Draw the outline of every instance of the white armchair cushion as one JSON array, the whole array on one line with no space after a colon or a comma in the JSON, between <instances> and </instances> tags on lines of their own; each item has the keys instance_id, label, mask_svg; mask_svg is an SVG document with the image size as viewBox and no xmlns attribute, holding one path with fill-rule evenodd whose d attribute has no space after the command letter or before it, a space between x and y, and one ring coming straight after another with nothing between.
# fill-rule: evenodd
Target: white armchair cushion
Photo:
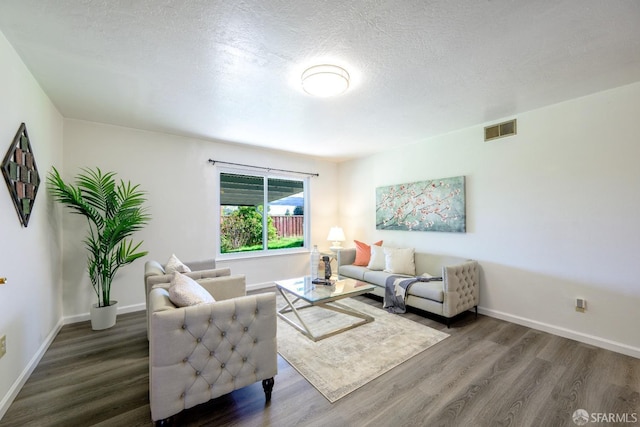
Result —
<instances>
[{"instance_id":1,"label":"white armchair cushion","mask_svg":"<svg viewBox=\"0 0 640 427\"><path fill-rule=\"evenodd\" d=\"M191 269L183 263L173 254L172 254L165 266L165 274L171 274L175 272L186 273L191 272Z\"/></svg>"},{"instance_id":2,"label":"white armchair cushion","mask_svg":"<svg viewBox=\"0 0 640 427\"><path fill-rule=\"evenodd\" d=\"M414 276L416 274L416 270L414 258L414 248L384 248L385 260L385 264L384 271L393 274L402 274Z\"/></svg>"},{"instance_id":3,"label":"white armchair cushion","mask_svg":"<svg viewBox=\"0 0 640 427\"><path fill-rule=\"evenodd\" d=\"M171 285L169 288L169 296L171 301L178 307L183 307L206 303L212 303L216 301L211 294L194 280L178 272L175 272L171 280Z\"/></svg>"}]
</instances>

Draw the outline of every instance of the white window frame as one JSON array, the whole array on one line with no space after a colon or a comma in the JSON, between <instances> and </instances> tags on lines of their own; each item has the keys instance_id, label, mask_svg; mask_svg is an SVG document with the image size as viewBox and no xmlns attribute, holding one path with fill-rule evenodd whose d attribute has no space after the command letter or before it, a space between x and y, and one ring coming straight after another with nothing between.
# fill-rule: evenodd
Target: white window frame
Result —
<instances>
[{"instance_id":1,"label":"white window frame","mask_svg":"<svg viewBox=\"0 0 640 427\"><path fill-rule=\"evenodd\" d=\"M215 233L216 259L234 259L249 258L309 252L310 248L310 225L311 225L309 212L310 188L310 176L301 177L296 174L288 174L284 172L271 173L268 171L264 171L248 168L220 166L216 165L215 194L214 198L216 211L215 216ZM220 175L224 173L246 175L258 177L262 177L265 183L263 196L265 209L268 205L268 178L280 179L297 180L303 182L304 206L304 218L303 225L304 229L303 234L304 246L296 248L272 249L267 248L268 243L267 236L268 231L265 223L267 215L265 215L263 225L263 249L258 251L239 252L229 253L222 253L220 241L221 235L220 225L221 223L221 211L220 188L221 180Z\"/></svg>"}]
</instances>

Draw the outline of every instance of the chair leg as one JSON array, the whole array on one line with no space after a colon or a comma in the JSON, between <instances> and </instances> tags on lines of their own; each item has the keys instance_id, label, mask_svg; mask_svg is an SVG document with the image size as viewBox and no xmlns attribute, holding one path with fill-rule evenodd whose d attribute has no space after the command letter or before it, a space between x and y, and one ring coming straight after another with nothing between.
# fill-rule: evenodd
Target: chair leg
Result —
<instances>
[{"instance_id":1,"label":"chair leg","mask_svg":"<svg viewBox=\"0 0 640 427\"><path fill-rule=\"evenodd\" d=\"M154 424L155 424L155 427L166 427L171 426L174 424L174 420L173 416L168 418L156 421Z\"/></svg>"},{"instance_id":2,"label":"chair leg","mask_svg":"<svg viewBox=\"0 0 640 427\"><path fill-rule=\"evenodd\" d=\"M478 316L478 307L476 304L475 309L475 317L477 320Z\"/></svg>"},{"instance_id":3,"label":"chair leg","mask_svg":"<svg viewBox=\"0 0 640 427\"><path fill-rule=\"evenodd\" d=\"M274 378L272 377L273 378L266 379L262 381L262 383L266 398L266 402L270 402L273 388L274 386Z\"/></svg>"}]
</instances>

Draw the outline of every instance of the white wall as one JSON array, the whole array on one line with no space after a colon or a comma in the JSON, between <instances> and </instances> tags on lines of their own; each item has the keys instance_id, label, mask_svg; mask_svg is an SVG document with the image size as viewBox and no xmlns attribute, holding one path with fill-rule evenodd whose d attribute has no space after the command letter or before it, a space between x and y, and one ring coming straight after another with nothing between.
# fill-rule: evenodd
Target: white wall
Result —
<instances>
[{"instance_id":1,"label":"white wall","mask_svg":"<svg viewBox=\"0 0 640 427\"><path fill-rule=\"evenodd\" d=\"M22 227L3 178L0 190L0 277L8 278L8 283L0 286L0 335L7 335L7 354L0 359L0 419L6 411L62 324L61 253L61 232L58 209L54 207L43 184L39 188L27 228ZM61 160L63 123L62 118L1 32L0 34L0 124L0 158L4 158L21 123L26 124L39 173L42 180L52 164L60 164Z\"/></svg>"},{"instance_id":2,"label":"white wall","mask_svg":"<svg viewBox=\"0 0 640 427\"><path fill-rule=\"evenodd\" d=\"M381 239L390 246L411 246L420 251L457 255L477 259L482 264L481 309L484 313L640 357L640 335L637 330L640 320L640 222L637 217L640 210L640 133L637 122L640 109L640 83L623 87L518 115L518 135L483 143L483 126L464 129L411 146L340 164L340 221L349 237L371 242ZM467 234L391 231L375 230L375 187L459 175L466 176ZM589 307L583 315L574 310L575 298L586 298Z\"/></svg>"},{"instance_id":3,"label":"white wall","mask_svg":"<svg viewBox=\"0 0 640 427\"><path fill-rule=\"evenodd\" d=\"M149 251L149 255L120 270L113 284L112 298L118 300L124 311L144 308L143 265L148 258L165 262L173 252L182 260L197 260L215 257L217 247L215 236L216 202L215 168L208 163L209 159L298 171L320 173L319 177L310 179L312 231L311 242L327 248L326 235L337 218L337 164L309 157L250 147L196 139L74 120L65 120L64 143L64 176L68 179L74 177L82 167L94 167L117 172L119 178L137 183L147 192L152 220L146 228L135 235L136 239L144 240L143 249ZM85 319L90 305L95 299L86 271L85 254L82 243L86 226L81 218L65 214L64 219L64 316L74 320ZM303 254L273 256L218 262L218 266L229 266L234 274L246 274L248 287L252 287L279 279L298 276L305 273L308 265L308 252Z\"/></svg>"}]
</instances>

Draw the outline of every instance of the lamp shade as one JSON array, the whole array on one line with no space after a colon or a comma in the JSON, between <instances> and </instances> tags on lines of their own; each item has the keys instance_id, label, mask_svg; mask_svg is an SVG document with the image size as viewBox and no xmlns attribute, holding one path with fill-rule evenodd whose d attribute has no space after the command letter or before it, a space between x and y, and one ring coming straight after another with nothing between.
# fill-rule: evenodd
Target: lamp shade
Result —
<instances>
[{"instance_id":1,"label":"lamp shade","mask_svg":"<svg viewBox=\"0 0 640 427\"><path fill-rule=\"evenodd\" d=\"M342 228L336 226L331 228L327 237L327 240L332 242L332 244L331 249L340 249L341 247L341 242L346 240Z\"/></svg>"},{"instance_id":2,"label":"lamp shade","mask_svg":"<svg viewBox=\"0 0 640 427\"><path fill-rule=\"evenodd\" d=\"M348 72L344 69L334 65L324 64L310 67L303 72L302 77L302 86L304 91L311 95L321 97L329 97L339 95L346 91L349 86L350 77Z\"/></svg>"}]
</instances>

